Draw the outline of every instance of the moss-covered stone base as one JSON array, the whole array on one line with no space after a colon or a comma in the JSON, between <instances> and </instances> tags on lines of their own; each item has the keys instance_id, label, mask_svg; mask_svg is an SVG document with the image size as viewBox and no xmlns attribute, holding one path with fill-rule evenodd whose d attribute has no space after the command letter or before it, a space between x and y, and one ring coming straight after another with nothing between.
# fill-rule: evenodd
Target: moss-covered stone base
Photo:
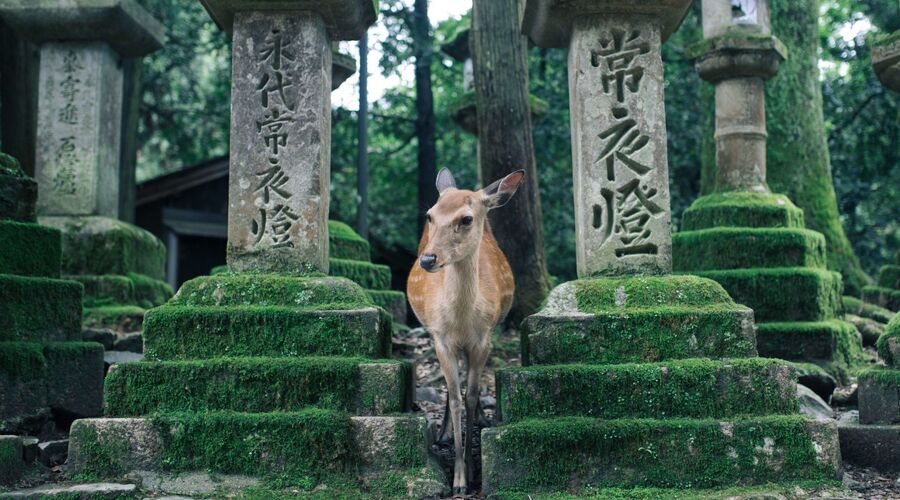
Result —
<instances>
[{"instance_id":1,"label":"moss-covered stone base","mask_svg":"<svg viewBox=\"0 0 900 500\"><path fill-rule=\"evenodd\" d=\"M900 424L900 370L886 369L870 369L860 374L858 379L859 383L858 390L859 418L861 424L884 424L889 425Z\"/></svg>"},{"instance_id":2,"label":"moss-covered stone base","mask_svg":"<svg viewBox=\"0 0 900 500\"><path fill-rule=\"evenodd\" d=\"M791 228L804 228L804 220L803 211L791 202L786 196L777 194L745 192L728 192L724 193L716 193L700 197L685 211L681 230L688 231L720 227Z\"/></svg>"},{"instance_id":3,"label":"moss-covered stone base","mask_svg":"<svg viewBox=\"0 0 900 500\"><path fill-rule=\"evenodd\" d=\"M842 285L840 274L820 269L794 267L789 268L743 269L693 272L693 274L714 280L722 285L734 301L752 308L757 322L772 321L818 321L832 319L840 308Z\"/></svg>"},{"instance_id":4,"label":"moss-covered stone base","mask_svg":"<svg viewBox=\"0 0 900 500\"><path fill-rule=\"evenodd\" d=\"M96 328L111 329L118 332L135 332L141 330L146 310L138 306L130 305L110 305L95 307L85 308L83 312L82 324L84 328Z\"/></svg>"},{"instance_id":5,"label":"moss-covered stone base","mask_svg":"<svg viewBox=\"0 0 900 500\"><path fill-rule=\"evenodd\" d=\"M751 358L720 361L701 359L679 360L661 363L610 365L547 365L497 370L497 388L500 417L505 422L533 418L584 416L607 419L636 417L641 418L726 418L745 415L793 414L799 410L796 395L796 375L790 365L780 360Z\"/></svg>"},{"instance_id":6,"label":"moss-covered stone base","mask_svg":"<svg viewBox=\"0 0 900 500\"><path fill-rule=\"evenodd\" d=\"M391 275L390 268L386 266L363 261L353 260L337 259L331 258L329 264L330 274L334 276L338 276L347 278L367 289L383 290L390 289L391 281Z\"/></svg>"},{"instance_id":7,"label":"moss-covered stone base","mask_svg":"<svg viewBox=\"0 0 900 500\"><path fill-rule=\"evenodd\" d=\"M331 258L338 259L344 259L362 261L370 261L370 248L369 243L345 223L333 220L329 220L328 226L329 230L329 254Z\"/></svg>"},{"instance_id":8,"label":"moss-covered stone base","mask_svg":"<svg viewBox=\"0 0 900 500\"><path fill-rule=\"evenodd\" d=\"M344 278L330 277L301 277L267 274L237 274L225 273L212 276L203 276L187 281L180 288L178 293L167 305L172 306L200 307L211 306L222 307L239 306L280 306L341 309L354 309L373 305L369 296L360 286Z\"/></svg>"},{"instance_id":9,"label":"moss-covered stone base","mask_svg":"<svg viewBox=\"0 0 900 500\"><path fill-rule=\"evenodd\" d=\"M900 425L894 425L860 424L855 415L849 414L838 422L840 437L841 456L845 462L864 467L873 467L883 472L892 473L900 472Z\"/></svg>"},{"instance_id":10,"label":"moss-covered stone base","mask_svg":"<svg viewBox=\"0 0 900 500\"><path fill-rule=\"evenodd\" d=\"M687 272L713 270L784 267L805 267L825 269L825 238L819 233L805 229L791 228L751 228L722 227L693 231L685 231L673 234L673 270Z\"/></svg>"},{"instance_id":11,"label":"moss-covered stone base","mask_svg":"<svg viewBox=\"0 0 900 500\"><path fill-rule=\"evenodd\" d=\"M394 322L398 323L405 324L407 320L407 301L405 293L392 290L366 290L374 304L388 311L393 318Z\"/></svg>"},{"instance_id":12,"label":"moss-covered stone base","mask_svg":"<svg viewBox=\"0 0 900 500\"><path fill-rule=\"evenodd\" d=\"M106 380L105 393L105 415L118 417L147 415L156 412L196 411L200 412L226 410L256 413L298 411L308 406L345 411L359 415L380 415L411 410L413 375L412 365L399 361L372 362L360 358L312 357L308 358L223 358L207 360L169 362L143 362L122 364L111 371Z\"/></svg>"},{"instance_id":13,"label":"moss-covered stone base","mask_svg":"<svg viewBox=\"0 0 900 500\"><path fill-rule=\"evenodd\" d=\"M619 486L680 487L718 487L739 484L748 485L801 480L821 480L839 477L841 462L836 426L832 423L818 422L799 416L775 416L728 420L659 420L637 419L608 420L580 417L529 420L484 430L482 434L482 456L484 489L488 493L499 490L518 489L530 491L571 491L589 487Z\"/></svg>"},{"instance_id":14,"label":"moss-covered stone base","mask_svg":"<svg viewBox=\"0 0 900 500\"><path fill-rule=\"evenodd\" d=\"M67 276L66 278L82 283L84 287L84 305L89 308L113 305L134 305L147 309L161 305L171 298L173 294L172 288L166 282L135 273L131 273L125 276L117 275L81 275Z\"/></svg>"},{"instance_id":15,"label":"moss-covered stone base","mask_svg":"<svg viewBox=\"0 0 900 500\"><path fill-rule=\"evenodd\" d=\"M58 278L60 274L61 258L61 235L58 230L33 223L0 220L0 274L9 274Z\"/></svg>"},{"instance_id":16,"label":"moss-covered stone base","mask_svg":"<svg viewBox=\"0 0 900 500\"><path fill-rule=\"evenodd\" d=\"M91 216L81 217L40 217L40 223L59 229L63 233L62 248L62 269L64 274L75 275L97 275L138 273L160 280L165 279L166 247L154 236L145 230L131 224L107 217Z\"/></svg>"},{"instance_id":17,"label":"moss-covered stone base","mask_svg":"<svg viewBox=\"0 0 900 500\"><path fill-rule=\"evenodd\" d=\"M874 320L880 323L888 323L895 315L895 313L877 305L864 302L857 298L849 296L842 296L842 304L846 313L857 315L861 317Z\"/></svg>"},{"instance_id":18,"label":"moss-covered stone base","mask_svg":"<svg viewBox=\"0 0 900 500\"><path fill-rule=\"evenodd\" d=\"M103 375L103 346L92 342L0 342L0 432L15 432L21 423L52 411L79 417L90 417L100 415L102 403Z\"/></svg>"},{"instance_id":19,"label":"moss-covered stone base","mask_svg":"<svg viewBox=\"0 0 900 500\"><path fill-rule=\"evenodd\" d=\"M81 316L82 286L77 282L50 278L28 277L0 274L0 341L20 340L35 341L51 341L80 340L81 324Z\"/></svg>"},{"instance_id":20,"label":"moss-covered stone base","mask_svg":"<svg viewBox=\"0 0 900 500\"><path fill-rule=\"evenodd\" d=\"M876 345L879 357L889 366L900 370L900 315L896 315L887 326L885 332L879 339Z\"/></svg>"},{"instance_id":21,"label":"moss-covered stone base","mask_svg":"<svg viewBox=\"0 0 900 500\"><path fill-rule=\"evenodd\" d=\"M797 361L810 361L821 365L833 376L845 381L847 380L847 368L861 361L862 351L862 341L860 335L853 325L839 320L830 320L817 322L781 322L759 323L757 327L757 348L761 356Z\"/></svg>"},{"instance_id":22,"label":"moss-covered stone base","mask_svg":"<svg viewBox=\"0 0 900 500\"><path fill-rule=\"evenodd\" d=\"M863 288L862 297L863 301L880 306L895 312L900 311L900 290L876 286L867 286Z\"/></svg>"}]
</instances>

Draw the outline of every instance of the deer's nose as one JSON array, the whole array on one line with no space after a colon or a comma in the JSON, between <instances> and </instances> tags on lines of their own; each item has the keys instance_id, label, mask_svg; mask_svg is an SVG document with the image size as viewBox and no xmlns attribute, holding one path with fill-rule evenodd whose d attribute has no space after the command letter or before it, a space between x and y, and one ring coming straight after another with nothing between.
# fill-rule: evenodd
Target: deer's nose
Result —
<instances>
[{"instance_id":1,"label":"deer's nose","mask_svg":"<svg viewBox=\"0 0 900 500\"><path fill-rule=\"evenodd\" d=\"M435 254L423 254L420 258L420 264L422 268L428 271L432 270L435 266L437 262L437 258Z\"/></svg>"}]
</instances>

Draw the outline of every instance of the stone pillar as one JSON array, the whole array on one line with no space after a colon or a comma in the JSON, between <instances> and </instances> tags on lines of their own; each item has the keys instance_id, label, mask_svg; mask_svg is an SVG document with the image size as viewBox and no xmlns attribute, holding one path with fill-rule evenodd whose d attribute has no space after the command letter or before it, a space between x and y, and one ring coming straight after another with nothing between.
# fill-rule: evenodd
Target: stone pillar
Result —
<instances>
[{"instance_id":1,"label":"stone pillar","mask_svg":"<svg viewBox=\"0 0 900 500\"><path fill-rule=\"evenodd\" d=\"M703 29L706 42L699 50L705 50L696 63L700 77L716 85L716 191L744 191L767 192L766 173L765 80L775 75L780 64L786 58L786 49L775 37L771 36L768 3L764 0L741 0L737 9L730 0L703 0Z\"/></svg>"}]
</instances>

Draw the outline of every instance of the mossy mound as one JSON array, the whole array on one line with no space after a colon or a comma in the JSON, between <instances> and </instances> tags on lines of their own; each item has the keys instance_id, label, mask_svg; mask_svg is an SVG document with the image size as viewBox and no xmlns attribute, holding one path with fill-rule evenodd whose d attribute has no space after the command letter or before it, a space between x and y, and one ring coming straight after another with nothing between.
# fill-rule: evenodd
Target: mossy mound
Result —
<instances>
[{"instance_id":1,"label":"mossy mound","mask_svg":"<svg viewBox=\"0 0 900 500\"><path fill-rule=\"evenodd\" d=\"M816 422L800 416L772 416L729 420L639 419L606 420L580 417L528 420L485 430L482 434L483 478L489 491L514 488L531 491L575 491L592 487L719 487L737 484L752 485L790 481L835 479L840 473L840 449L833 423Z\"/></svg>"},{"instance_id":2,"label":"mossy mound","mask_svg":"<svg viewBox=\"0 0 900 500\"><path fill-rule=\"evenodd\" d=\"M61 257L61 235L58 230L32 223L0 220L0 274L12 274L26 276L35 276L55 278L60 277Z\"/></svg>"},{"instance_id":3,"label":"mossy mound","mask_svg":"<svg viewBox=\"0 0 900 500\"><path fill-rule=\"evenodd\" d=\"M25 277L0 274L0 341L18 340L35 341L48 341L79 340L81 333L81 316L82 286L78 283L70 281L50 278Z\"/></svg>"},{"instance_id":4,"label":"mossy mound","mask_svg":"<svg viewBox=\"0 0 900 500\"><path fill-rule=\"evenodd\" d=\"M718 361L705 359L678 360L662 363L607 365L545 365L497 370L498 404L501 420L509 422L530 418L582 416L606 419L627 418L725 418L739 416L763 416L771 414L794 414L799 409L796 397L796 375L790 365L780 360L751 358Z\"/></svg>"},{"instance_id":5,"label":"mossy mound","mask_svg":"<svg viewBox=\"0 0 900 500\"><path fill-rule=\"evenodd\" d=\"M370 244L345 223L333 220L329 220L329 254L331 258L364 261L370 261Z\"/></svg>"},{"instance_id":6,"label":"mossy mound","mask_svg":"<svg viewBox=\"0 0 900 500\"><path fill-rule=\"evenodd\" d=\"M752 308L757 322L772 321L820 321L834 318L841 305L842 282L839 273L818 269L795 267L793 268L766 268L705 271L698 271L693 274L712 279L721 284L734 301Z\"/></svg>"},{"instance_id":7,"label":"mossy mound","mask_svg":"<svg viewBox=\"0 0 900 500\"><path fill-rule=\"evenodd\" d=\"M790 228L803 229L804 225L803 211L795 205L784 195L765 193L743 192L724 192L703 196L694 201L683 215L682 230L690 231L720 227Z\"/></svg>"},{"instance_id":8,"label":"mossy mound","mask_svg":"<svg viewBox=\"0 0 900 500\"><path fill-rule=\"evenodd\" d=\"M900 265L885 265L880 269L878 277L878 286L891 289L900 290Z\"/></svg>"},{"instance_id":9,"label":"mossy mound","mask_svg":"<svg viewBox=\"0 0 900 500\"><path fill-rule=\"evenodd\" d=\"M168 304L172 306L201 307L213 306L220 307L243 306L282 306L306 308L317 307L324 309L353 309L369 307L373 305L370 298L360 286L344 278L330 277L299 277L270 274L233 274L228 273L211 276L202 276L185 282L175 297Z\"/></svg>"},{"instance_id":10,"label":"mossy mound","mask_svg":"<svg viewBox=\"0 0 900 500\"><path fill-rule=\"evenodd\" d=\"M383 290L390 289L391 279L391 272L389 267L382 265L356 260L334 259L330 259L329 264L330 269L329 274L347 278L367 289Z\"/></svg>"},{"instance_id":11,"label":"mossy mound","mask_svg":"<svg viewBox=\"0 0 900 500\"><path fill-rule=\"evenodd\" d=\"M412 364L400 361L368 361L362 358L322 357L301 358L228 358L167 362L143 362L123 364L110 372L105 385L105 414L109 416L137 416L160 412L203 412L223 410L257 413L298 411L309 406L349 412L359 415L380 415L410 410L412 382Z\"/></svg>"},{"instance_id":12,"label":"mossy mound","mask_svg":"<svg viewBox=\"0 0 900 500\"><path fill-rule=\"evenodd\" d=\"M854 314L865 318L874 320L880 323L888 323L895 315L895 313L884 308L876 305L864 302L857 298L849 296L842 296L842 303L845 313Z\"/></svg>"},{"instance_id":13,"label":"mossy mound","mask_svg":"<svg viewBox=\"0 0 900 500\"><path fill-rule=\"evenodd\" d=\"M673 267L675 271L698 271L748 268L793 267L825 268L825 238L819 233L805 229L789 228L746 228L721 227L694 231L681 232L673 234Z\"/></svg>"},{"instance_id":14,"label":"mossy mound","mask_svg":"<svg viewBox=\"0 0 900 500\"><path fill-rule=\"evenodd\" d=\"M862 297L863 301L880 306L894 312L900 311L900 289L894 289L877 286L867 286L863 288Z\"/></svg>"},{"instance_id":15,"label":"mossy mound","mask_svg":"<svg viewBox=\"0 0 900 500\"><path fill-rule=\"evenodd\" d=\"M896 368L900 368L900 315L896 315L887 326L885 334L880 337L877 343L877 349L879 357L889 366Z\"/></svg>"},{"instance_id":16,"label":"mossy mound","mask_svg":"<svg viewBox=\"0 0 900 500\"><path fill-rule=\"evenodd\" d=\"M848 369L862 360L861 339L859 333L852 324L838 320L830 320L815 322L778 322L758 323L757 328L757 348L761 356L772 357L794 361L806 361L813 362L823 367L833 376L843 381L848 381Z\"/></svg>"}]
</instances>

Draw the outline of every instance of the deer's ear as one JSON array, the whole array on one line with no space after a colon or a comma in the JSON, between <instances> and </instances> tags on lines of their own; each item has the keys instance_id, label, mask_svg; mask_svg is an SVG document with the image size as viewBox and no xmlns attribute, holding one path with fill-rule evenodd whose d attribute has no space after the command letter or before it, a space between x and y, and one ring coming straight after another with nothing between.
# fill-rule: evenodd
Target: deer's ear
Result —
<instances>
[{"instance_id":1,"label":"deer's ear","mask_svg":"<svg viewBox=\"0 0 900 500\"><path fill-rule=\"evenodd\" d=\"M482 198L485 205L490 209L501 207L509 201L516 192L522 181L525 174L524 170L518 170L493 183L482 190Z\"/></svg>"},{"instance_id":2,"label":"deer's ear","mask_svg":"<svg viewBox=\"0 0 900 500\"><path fill-rule=\"evenodd\" d=\"M452 174L447 168L442 168L439 172L436 179L436 186L439 194L443 194L443 192L450 188L455 188L456 184Z\"/></svg>"}]
</instances>

